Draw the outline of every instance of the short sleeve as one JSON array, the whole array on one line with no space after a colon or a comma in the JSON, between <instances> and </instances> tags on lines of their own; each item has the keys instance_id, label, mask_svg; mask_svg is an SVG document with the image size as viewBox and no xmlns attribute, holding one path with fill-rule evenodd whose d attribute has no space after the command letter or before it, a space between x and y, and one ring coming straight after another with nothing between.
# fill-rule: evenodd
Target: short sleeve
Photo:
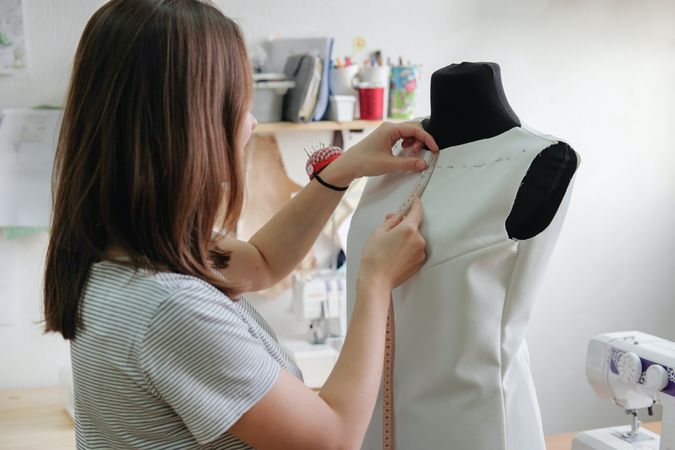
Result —
<instances>
[{"instance_id":1,"label":"short sleeve","mask_svg":"<svg viewBox=\"0 0 675 450\"><path fill-rule=\"evenodd\" d=\"M279 372L279 364L265 349L262 341L253 335L236 304L210 286L194 285L171 294L160 306L151 321L141 347L141 363L154 393L169 404L180 417L199 444L207 443L221 436L249 409L268 392L276 380Z\"/></svg>"}]
</instances>

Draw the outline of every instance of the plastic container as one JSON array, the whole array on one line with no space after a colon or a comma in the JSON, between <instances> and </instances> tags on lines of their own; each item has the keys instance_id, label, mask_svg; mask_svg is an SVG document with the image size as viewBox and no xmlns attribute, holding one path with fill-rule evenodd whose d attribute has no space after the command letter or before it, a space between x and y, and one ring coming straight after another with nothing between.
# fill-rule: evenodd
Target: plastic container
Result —
<instances>
[{"instance_id":1,"label":"plastic container","mask_svg":"<svg viewBox=\"0 0 675 450\"><path fill-rule=\"evenodd\" d=\"M379 120L383 119L384 103L384 86L378 86L367 83L362 83L359 87L359 98L360 118L364 120Z\"/></svg>"},{"instance_id":2,"label":"plastic container","mask_svg":"<svg viewBox=\"0 0 675 450\"><path fill-rule=\"evenodd\" d=\"M295 82L287 80L285 74L267 73L253 74L254 86L254 97L251 112L258 122L262 123L267 122L276 122L282 120L282 115L283 99L288 90L295 87Z\"/></svg>"},{"instance_id":3,"label":"plastic container","mask_svg":"<svg viewBox=\"0 0 675 450\"><path fill-rule=\"evenodd\" d=\"M356 97L351 95L332 95L330 98L328 118L330 120L342 122L354 120L354 114L356 101Z\"/></svg>"}]
</instances>

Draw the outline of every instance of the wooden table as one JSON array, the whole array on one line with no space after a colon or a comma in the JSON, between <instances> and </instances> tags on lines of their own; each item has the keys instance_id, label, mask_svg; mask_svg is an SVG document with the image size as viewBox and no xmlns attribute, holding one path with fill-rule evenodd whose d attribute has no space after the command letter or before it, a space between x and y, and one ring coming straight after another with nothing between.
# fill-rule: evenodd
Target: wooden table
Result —
<instances>
[{"instance_id":1,"label":"wooden table","mask_svg":"<svg viewBox=\"0 0 675 450\"><path fill-rule=\"evenodd\" d=\"M571 443L574 438L579 432L572 432L570 433L565 433L546 437L546 444L547 450L571 450ZM661 429L661 422L651 422L649 423L642 423L641 426L654 432L659 434Z\"/></svg>"},{"instance_id":2,"label":"wooden table","mask_svg":"<svg viewBox=\"0 0 675 450\"><path fill-rule=\"evenodd\" d=\"M75 441L74 426L70 417L62 406L60 393L57 387L20 390L0 391L0 449L5 450L70 450L75 449Z\"/></svg>"},{"instance_id":3,"label":"wooden table","mask_svg":"<svg viewBox=\"0 0 675 450\"><path fill-rule=\"evenodd\" d=\"M32 389L0 391L0 450L71 450L75 449L74 425L69 416L62 407L59 391L56 387ZM577 433L566 433L561 435L547 436L546 441L548 450L570 450L572 440ZM660 433L660 423L647 423L645 427L655 432Z\"/></svg>"}]
</instances>

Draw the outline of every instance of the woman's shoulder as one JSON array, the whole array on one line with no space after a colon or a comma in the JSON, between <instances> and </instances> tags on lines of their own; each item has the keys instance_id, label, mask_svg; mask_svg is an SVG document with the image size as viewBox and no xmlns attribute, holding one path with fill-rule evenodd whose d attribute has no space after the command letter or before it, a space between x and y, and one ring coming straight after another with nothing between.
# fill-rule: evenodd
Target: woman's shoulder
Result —
<instances>
[{"instance_id":1,"label":"woman's shoulder","mask_svg":"<svg viewBox=\"0 0 675 450\"><path fill-rule=\"evenodd\" d=\"M238 309L232 300L212 285L201 279L193 276L171 272L156 272L137 268L111 261L101 261L93 265L85 292L86 299L85 303L96 303L104 297L107 304L113 298L126 305L126 307L150 318L157 315L160 310L169 309L186 314L194 313L201 310L217 309L219 313L236 314Z\"/></svg>"}]
</instances>

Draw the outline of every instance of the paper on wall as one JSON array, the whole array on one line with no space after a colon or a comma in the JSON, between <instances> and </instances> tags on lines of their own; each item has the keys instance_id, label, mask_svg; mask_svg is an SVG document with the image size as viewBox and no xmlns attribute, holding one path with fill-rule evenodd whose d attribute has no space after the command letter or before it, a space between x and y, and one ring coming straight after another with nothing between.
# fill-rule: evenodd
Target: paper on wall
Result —
<instances>
[{"instance_id":1,"label":"paper on wall","mask_svg":"<svg viewBox=\"0 0 675 450\"><path fill-rule=\"evenodd\" d=\"M0 74L11 74L26 67L26 52L24 28L23 23L22 0L0 0Z\"/></svg>"},{"instance_id":2,"label":"paper on wall","mask_svg":"<svg viewBox=\"0 0 675 450\"><path fill-rule=\"evenodd\" d=\"M3 111L3 118L0 124L0 227L26 226L31 227L44 227L49 225L51 206L51 180L53 163L62 111L57 110L11 109Z\"/></svg>"},{"instance_id":3,"label":"paper on wall","mask_svg":"<svg viewBox=\"0 0 675 450\"><path fill-rule=\"evenodd\" d=\"M6 326L16 324L18 317L18 298L17 281L18 277L17 250L17 246L3 238L0 232L0 326Z\"/></svg>"}]
</instances>

